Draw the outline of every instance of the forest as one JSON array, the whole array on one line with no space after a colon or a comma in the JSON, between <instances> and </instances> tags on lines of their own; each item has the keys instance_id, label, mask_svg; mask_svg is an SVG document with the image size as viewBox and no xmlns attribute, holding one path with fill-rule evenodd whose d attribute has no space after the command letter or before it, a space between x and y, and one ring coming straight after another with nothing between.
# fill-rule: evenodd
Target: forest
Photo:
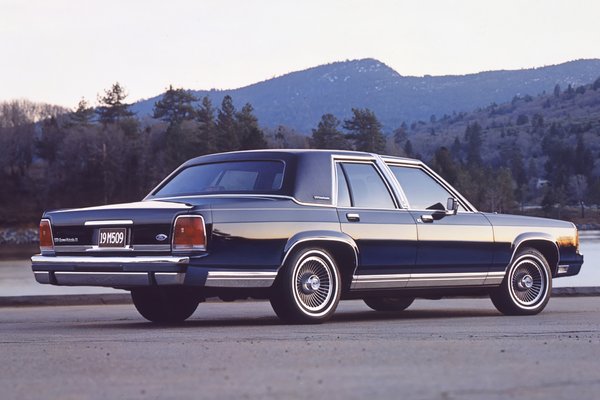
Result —
<instances>
[{"instance_id":1,"label":"forest","mask_svg":"<svg viewBox=\"0 0 600 400\"><path fill-rule=\"evenodd\" d=\"M332 114L324 114L310 132L297 132L282 125L274 129L261 127L251 104L244 104L239 110L230 96L225 96L221 104L212 104L208 97L197 98L188 90L169 87L160 100L155 102L152 117L139 118L131 111L125 88L117 82L99 95L97 105L93 107L83 98L75 110L23 100L17 100L0 103L0 226L34 226L45 209L76 207L140 200L171 171L187 159L208 153L265 148L304 148L349 149L422 159L465 195L475 206L484 211L521 213L567 219L582 223L595 223L599 220L600 186L600 78L588 85L563 88L557 85L550 94L515 96L511 102L486 106L473 111L432 117L427 121L405 122L391 132L384 132L374 112L365 108L353 108L348 119L340 120Z\"/></svg>"}]
</instances>

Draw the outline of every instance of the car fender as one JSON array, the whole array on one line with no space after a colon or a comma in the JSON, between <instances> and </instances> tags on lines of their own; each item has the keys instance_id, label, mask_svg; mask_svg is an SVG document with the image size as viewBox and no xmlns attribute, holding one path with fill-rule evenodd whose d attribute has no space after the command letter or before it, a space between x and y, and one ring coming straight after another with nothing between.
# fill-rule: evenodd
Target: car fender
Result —
<instances>
[{"instance_id":1,"label":"car fender","mask_svg":"<svg viewBox=\"0 0 600 400\"><path fill-rule=\"evenodd\" d=\"M519 249L531 242L542 242L547 243L547 250L553 249L550 255L555 258L551 258L547 257L550 268L554 271L557 267L560 255L558 246L554 237L548 233L540 232L527 232L518 235L514 240L511 247L512 253L509 263L507 267L511 265ZM544 253L543 249L539 249L534 243L531 247L537 248Z\"/></svg>"},{"instance_id":2,"label":"car fender","mask_svg":"<svg viewBox=\"0 0 600 400\"><path fill-rule=\"evenodd\" d=\"M284 251L282 256L281 265L282 267L288 258L298 246L309 244L312 242L332 242L341 243L351 249L354 255L354 270L358 264L358 247L353 239L345 233L334 231L315 230L317 231L310 231L300 232L294 235L289 239L284 247Z\"/></svg>"}]
</instances>

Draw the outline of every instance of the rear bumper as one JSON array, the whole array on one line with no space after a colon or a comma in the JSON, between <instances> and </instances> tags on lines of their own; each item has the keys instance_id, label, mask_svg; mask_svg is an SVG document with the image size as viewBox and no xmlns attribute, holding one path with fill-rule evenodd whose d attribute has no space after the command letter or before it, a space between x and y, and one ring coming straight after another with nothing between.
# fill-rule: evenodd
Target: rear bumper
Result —
<instances>
[{"instance_id":1,"label":"rear bumper","mask_svg":"<svg viewBox=\"0 0 600 400\"><path fill-rule=\"evenodd\" d=\"M266 288L272 286L277 274L277 271L251 270L230 270L222 268L190 265L190 257L158 256L118 257L69 256L47 256L37 255L32 257L32 267L36 281L43 284L49 284L63 286L97 286L121 288L130 288L144 286L199 286L219 288Z\"/></svg>"}]
</instances>

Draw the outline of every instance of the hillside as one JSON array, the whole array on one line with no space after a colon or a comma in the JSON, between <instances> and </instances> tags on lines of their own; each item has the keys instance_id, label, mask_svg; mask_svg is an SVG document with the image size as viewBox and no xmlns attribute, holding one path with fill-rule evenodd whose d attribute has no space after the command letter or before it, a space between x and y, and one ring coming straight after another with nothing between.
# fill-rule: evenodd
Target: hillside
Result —
<instances>
[{"instance_id":1,"label":"hillside","mask_svg":"<svg viewBox=\"0 0 600 400\"><path fill-rule=\"evenodd\" d=\"M192 91L198 97L209 96L215 105L219 105L225 95L231 95L238 109L247 102L251 103L262 126L273 128L280 124L308 135L324 113L332 113L340 119L349 118L351 108L371 108L389 133L404 121L409 122L421 120L428 121L432 115L441 116L475 108L485 104L507 102L516 95L536 95L545 91L550 92L557 83L565 88L570 84L577 86L591 82L600 76L600 60L579 60L551 66L530 69L493 71L457 76L426 76L422 77L402 76L382 62L372 59L362 59L328 64L292 73L234 90ZM132 108L141 117L150 115L154 104L160 96L135 103Z\"/></svg>"},{"instance_id":2,"label":"hillside","mask_svg":"<svg viewBox=\"0 0 600 400\"><path fill-rule=\"evenodd\" d=\"M407 126L404 139L410 140L415 154L420 154L423 159L430 159L439 147L444 146L451 150L457 138L461 143L461 153L455 155L459 158L464 158L465 133L468 125L476 123L482 127L482 158L485 163L496 167L506 165L505 152L518 147L523 154L527 166L530 159L539 171L543 171L546 159L542 147L544 138L556 140L566 146L574 146L580 137L587 150L588 148L597 157L600 153L600 78L596 83L563 89L557 96L553 93L534 96L515 96L512 101L499 104L493 103L485 107L480 107L468 113L464 112L444 117L434 122L417 122ZM600 175L600 162L595 166L594 175Z\"/></svg>"}]
</instances>

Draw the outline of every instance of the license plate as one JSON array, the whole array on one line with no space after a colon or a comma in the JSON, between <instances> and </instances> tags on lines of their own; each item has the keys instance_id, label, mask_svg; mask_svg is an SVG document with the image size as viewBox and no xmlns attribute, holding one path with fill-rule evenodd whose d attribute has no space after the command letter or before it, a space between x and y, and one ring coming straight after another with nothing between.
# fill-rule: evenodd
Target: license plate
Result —
<instances>
[{"instance_id":1,"label":"license plate","mask_svg":"<svg viewBox=\"0 0 600 400\"><path fill-rule=\"evenodd\" d=\"M125 247L126 241L126 228L100 228L98 238L98 247L105 248L103 247L114 248L121 248Z\"/></svg>"}]
</instances>

